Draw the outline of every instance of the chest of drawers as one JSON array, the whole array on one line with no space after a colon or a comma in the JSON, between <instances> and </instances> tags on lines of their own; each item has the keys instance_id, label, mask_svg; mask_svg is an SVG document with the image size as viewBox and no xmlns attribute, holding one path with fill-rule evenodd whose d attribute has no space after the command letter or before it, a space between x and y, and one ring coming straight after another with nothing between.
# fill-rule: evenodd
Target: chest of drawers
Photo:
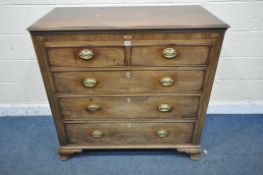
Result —
<instances>
[{"instance_id":1,"label":"chest of drawers","mask_svg":"<svg viewBox=\"0 0 263 175\"><path fill-rule=\"evenodd\" d=\"M201 151L199 143L202 129L212 87L224 34L229 25L224 23L199 6L180 6L176 7L129 7L57 8L29 27L43 79L60 143L59 152L62 160L68 159L69 155L91 149L174 149L180 152L188 153L192 159L199 159Z\"/></svg>"}]
</instances>

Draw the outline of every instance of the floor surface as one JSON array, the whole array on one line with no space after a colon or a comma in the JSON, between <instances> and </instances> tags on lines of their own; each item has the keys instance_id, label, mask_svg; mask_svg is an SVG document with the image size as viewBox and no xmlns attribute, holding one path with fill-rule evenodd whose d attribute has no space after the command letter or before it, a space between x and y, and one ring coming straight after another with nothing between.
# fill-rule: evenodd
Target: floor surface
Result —
<instances>
[{"instance_id":1,"label":"floor surface","mask_svg":"<svg viewBox=\"0 0 263 175\"><path fill-rule=\"evenodd\" d=\"M202 153L201 161L192 161L184 154L169 150L138 150L116 151L90 151L74 156L69 161L60 161L57 153L58 143L53 122L51 117L0 117L0 175L263 175L263 115L208 115L203 133L202 142L202 147L206 153Z\"/></svg>"}]
</instances>

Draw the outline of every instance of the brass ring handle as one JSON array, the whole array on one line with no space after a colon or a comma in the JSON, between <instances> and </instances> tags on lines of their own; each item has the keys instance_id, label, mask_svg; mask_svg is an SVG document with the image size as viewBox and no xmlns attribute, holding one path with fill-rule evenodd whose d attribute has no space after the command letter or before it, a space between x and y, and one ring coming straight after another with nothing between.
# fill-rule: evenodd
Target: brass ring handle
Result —
<instances>
[{"instance_id":1,"label":"brass ring handle","mask_svg":"<svg viewBox=\"0 0 263 175\"><path fill-rule=\"evenodd\" d=\"M87 107L87 111L92 112L96 112L100 111L101 107L99 105L95 104L91 104Z\"/></svg>"},{"instance_id":2,"label":"brass ring handle","mask_svg":"<svg viewBox=\"0 0 263 175\"><path fill-rule=\"evenodd\" d=\"M158 110L161 112L171 112L172 111L172 107L170 105L166 104L161 104L158 106Z\"/></svg>"},{"instance_id":3,"label":"brass ring handle","mask_svg":"<svg viewBox=\"0 0 263 175\"><path fill-rule=\"evenodd\" d=\"M87 60L91 59L94 55L93 51L88 49L84 49L79 52L79 57L85 60Z\"/></svg>"},{"instance_id":4,"label":"brass ring handle","mask_svg":"<svg viewBox=\"0 0 263 175\"><path fill-rule=\"evenodd\" d=\"M170 77L164 77L160 79L160 84L163 86L169 86L173 85L175 81Z\"/></svg>"},{"instance_id":5,"label":"brass ring handle","mask_svg":"<svg viewBox=\"0 0 263 175\"><path fill-rule=\"evenodd\" d=\"M94 130L90 133L91 137L96 138L101 138L105 135L104 134L102 131L98 130Z\"/></svg>"},{"instance_id":6,"label":"brass ring handle","mask_svg":"<svg viewBox=\"0 0 263 175\"><path fill-rule=\"evenodd\" d=\"M159 138L163 138L168 136L169 134L170 133L166 130L163 129L159 130L156 132L156 134Z\"/></svg>"},{"instance_id":7,"label":"brass ring handle","mask_svg":"<svg viewBox=\"0 0 263 175\"><path fill-rule=\"evenodd\" d=\"M170 59L171 59L177 56L177 53L175 49L173 48L165 48L162 52L162 54L165 58Z\"/></svg>"},{"instance_id":8,"label":"brass ring handle","mask_svg":"<svg viewBox=\"0 0 263 175\"><path fill-rule=\"evenodd\" d=\"M94 87L95 87L97 82L96 83L96 79L92 78L87 78L83 80L83 84L84 86L89 88Z\"/></svg>"}]
</instances>

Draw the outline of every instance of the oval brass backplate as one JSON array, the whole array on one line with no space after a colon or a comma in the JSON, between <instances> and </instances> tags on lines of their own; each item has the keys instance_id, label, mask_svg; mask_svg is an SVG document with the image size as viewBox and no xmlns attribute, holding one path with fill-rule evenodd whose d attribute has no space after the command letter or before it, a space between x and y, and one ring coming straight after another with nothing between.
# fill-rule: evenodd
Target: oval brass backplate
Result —
<instances>
[{"instance_id":1,"label":"oval brass backplate","mask_svg":"<svg viewBox=\"0 0 263 175\"><path fill-rule=\"evenodd\" d=\"M175 81L170 77L164 77L160 79L160 84L163 86L169 86L173 85Z\"/></svg>"},{"instance_id":2,"label":"oval brass backplate","mask_svg":"<svg viewBox=\"0 0 263 175\"><path fill-rule=\"evenodd\" d=\"M83 84L84 86L89 88L94 87L95 87L97 82L96 83L96 79L92 78L87 78L83 80Z\"/></svg>"},{"instance_id":3,"label":"oval brass backplate","mask_svg":"<svg viewBox=\"0 0 263 175\"><path fill-rule=\"evenodd\" d=\"M91 137L96 138L100 138L104 136L104 133L102 131L98 130L94 130L90 133Z\"/></svg>"},{"instance_id":4,"label":"oval brass backplate","mask_svg":"<svg viewBox=\"0 0 263 175\"><path fill-rule=\"evenodd\" d=\"M100 111L101 107L99 105L95 104L91 104L87 107L87 111L92 112L96 112Z\"/></svg>"},{"instance_id":5,"label":"oval brass backplate","mask_svg":"<svg viewBox=\"0 0 263 175\"><path fill-rule=\"evenodd\" d=\"M84 49L79 52L79 57L83 59L87 60L91 59L94 55L93 51L88 49Z\"/></svg>"},{"instance_id":6,"label":"oval brass backplate","mask_svg":"<svg viewBox=\"0 0 263 175\"><path fill-rule=\"evenodd\" d=\"M177 55L177 53L175 49L173 48L165 48L162 53L162 54L165 58L170 59L175 58Z\"/></svg>"},{"instance_id":7,"label":"oval brass backplate","mask_svg":"<svg viewBox=\"0 0 263 175\"><path fill-rule=\"evenodd\" d=\"M170 105L166 104L161 104L158 106L158 110L161 112L169 112L173 109L172 108Z\"/></svg>"},{"instance_id":8,"label":"oval brass backplate","mask_svg":"<svg viewBox=\"0 0 263 175\"><path fill-rule=\"evenodd\" d=\"M161 138L167 137L169 134L167 130L161 129L162 130L158 130L156 133L157 136Z\"/></svg>"}]
</instances>

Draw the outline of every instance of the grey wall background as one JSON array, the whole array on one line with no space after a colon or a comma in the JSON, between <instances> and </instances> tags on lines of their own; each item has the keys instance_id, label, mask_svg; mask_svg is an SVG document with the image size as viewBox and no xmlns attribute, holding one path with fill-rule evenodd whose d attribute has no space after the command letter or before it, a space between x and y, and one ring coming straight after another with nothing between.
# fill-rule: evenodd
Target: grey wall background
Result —
<instances>
[{"instance_id":1,"label":"grey wall background","mask_svg":"<svg viewBox=\"0 0 263 175\"><path fill-rule=\"evenodd\" d=\"M90 0L2 0L0 2L0 106L0 115L8 115L14 113L19 113L23 114L35 112L36 113L48 113L47 99L31 41L29 34L26 30L28 26L55 7L62 6L118 6L161 5L188 5L199 4L205 7L211 12L232 26L228 31L227 31L214 86L210 106L210 111L215 113L230 112L250 112L255 113L260 111L263 107L263 5L263 1L249 0L242 0L238 1L230 0L137 0L130 1L126 0L110 0L104 1ZM17 110L15 112L9 110Z\"/></svg>"}]
</instances>

